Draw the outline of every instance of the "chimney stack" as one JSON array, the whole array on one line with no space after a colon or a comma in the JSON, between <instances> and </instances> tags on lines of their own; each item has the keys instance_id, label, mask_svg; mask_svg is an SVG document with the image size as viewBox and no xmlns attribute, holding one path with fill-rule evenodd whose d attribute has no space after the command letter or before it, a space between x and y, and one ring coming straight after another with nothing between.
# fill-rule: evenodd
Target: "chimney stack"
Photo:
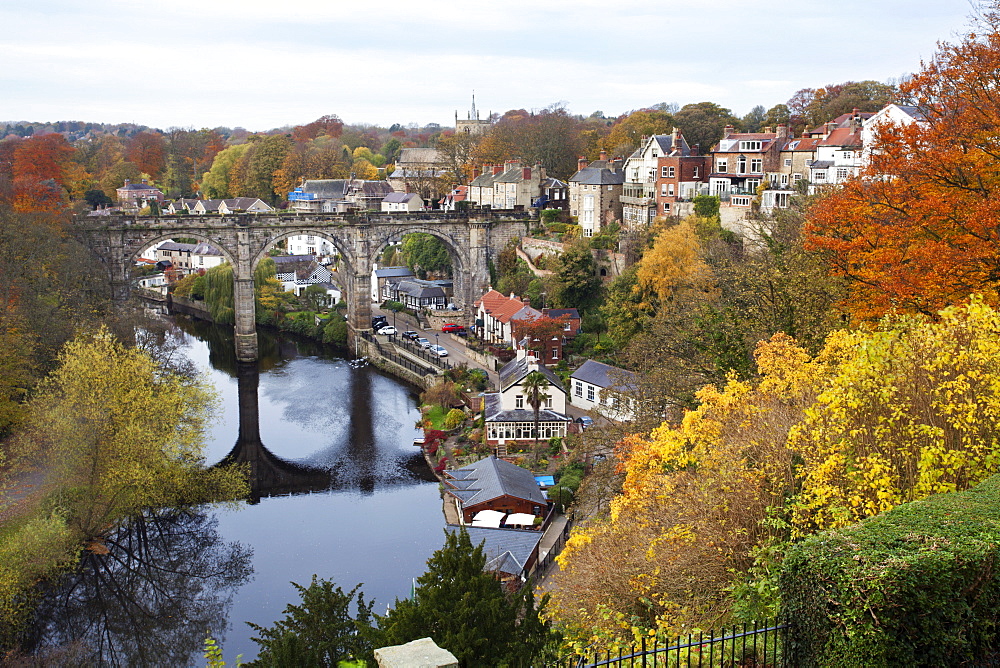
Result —
<instances>
[{"instance_id":1,"label":"chimney stack","mask_svg":"<svg viewBox=\"0 0 1000 668\"><path fill-rule=\"evenodd\" d=\"M735 129L733 125L729 124L727 124L724 128L724 138L727 137L733 133Z\"/></svg>"},{"instance_id":2,"label":"chimney stack","mask_svg":"<svg viewBox=\"0 0 1000 668\"><path fill-rule=\"evenodd\" d=\"M784 124L779 124L776 129L777 137L780 138L787 138L788 134L788 126Z\"/></svg>"},{"instance_id":3,"label":"chimney stack","mask_svg":"<svg viewBox=\"0 0 1000 668\"><path fill-rule=\"evenodd\" d=\"M474 180L480 176L482 172L480 168L476 167L474 167L472 173L472 180Z\"/></svg>"},{"instance_id":4,"label":"chimney stack","mask_svg":"<svg viewBox=\"0 0 1000 668\"><path fill-rule=\"evenodd\" d=\"M582 156L578 159L578 171L585 169L588 165L589 164L586 158ZM127 186L127 181L126 184Z\"/></svg>"},{"instance_id":5,"label":"chimney stack","mask_svg":"<svg viewBox=\"0 0 1000 668\"><path fill-rule=\"evenodd\" d=\"M501 165L493 165L492 168L492 175L496 176L497 175L501 174L503 171L503 166Z\"/></svg>"},{"instance_id":6,"label":"chimney stack","mask_svg":"<svg viewBox=\"0 0 1000 668\"><path fill-rule=\"evenodd\" d=\"M603 161L607 161L607 153L603 148L600 152L600 154L599 159Z\"/></svg>"}]
</instances>

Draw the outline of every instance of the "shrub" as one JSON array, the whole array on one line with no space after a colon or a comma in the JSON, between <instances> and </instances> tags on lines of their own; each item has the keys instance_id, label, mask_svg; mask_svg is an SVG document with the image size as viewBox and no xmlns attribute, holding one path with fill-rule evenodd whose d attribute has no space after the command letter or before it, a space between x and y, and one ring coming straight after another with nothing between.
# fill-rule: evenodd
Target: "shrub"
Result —
<instances>
[{"instance_id":1,"label":"shrub","mask_svg":"<svg viewBox=\"0 0 1000 668\"><path fill-rule=\"evenodd\" d=\"M456 408L451 410L446 414L444 424L446 429L450 430L456 428L464 422L466 415L461 409Z\"/></svg>"},{"instance_id":2,"label":"shrub","mask_svg":"<svg viewBox=\"0 0 1000 668\"><path fill-rule=\"evenodd\" d=\"M792 665L805 666L936 666L972 663L994 655L1000 618L1000 572L996 569L1000 552L1000 476L996 476L965 492L936 495L904 505L849 527L817 534L790 549L781 568L780 584L785 614L793 621Z\"/></svg>"}]
</instances>

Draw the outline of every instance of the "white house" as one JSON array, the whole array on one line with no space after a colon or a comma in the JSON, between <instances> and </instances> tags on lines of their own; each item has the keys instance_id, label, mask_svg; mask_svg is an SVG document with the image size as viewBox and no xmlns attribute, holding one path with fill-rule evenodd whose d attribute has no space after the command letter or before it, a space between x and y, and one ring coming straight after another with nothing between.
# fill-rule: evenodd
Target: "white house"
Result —
<instances>
[{"instance_id":1,"label":"white house","mask_svg":"<svg viewBox=\"0 0 1000 668\"><path fill-rule=\"evenodd\" d=\"M206 270L222 264L225 260L223 254L217 249L209 244L204 242L200 242L193 247L190 256L191 268L193 271Z\"/></svg>"},{"instance_id":2,"label":"white house","mask_svg":"<svg viewBox=\"0 0 1000 668\"><path fill-rule=\"evenodd\" d=\"M313 256L303 255L296 256L272 256L276 266L276 278L281 282L283 291L290 291L300 296L304 290L311 285L316 284L330 283L332 278L332 272L326 267L318 263Z\"/></svg>"},{"instance_id":3,"label":"white house","mask_svg":"<svg viewBox=\"0 0 1000 668\"><path fill-rule=\"evenodd\" d=\"M570 403L574 406L587 410L596 410L604 416L617 421L630 421L634 419L634 399L626 396L636 375L629 371L591 360L588 360L570 376L571 392Z\"/></svg>"},{"instance_id":4,"label":"white house","mask_svg":"<svg viewBox=\"0 0 1000 668\"><path fill-rule=\"evenodd\" d=\"M862 122L861 132L862 152L862 164L867 164L874 146L878 131L888 127L900 127L914 123L921 123L926 121L922 112L915 106L890 104Z\"/></svg>"},{"instance_id":5,"label":"white house","mask_svg":"<svg viewBox=\"0 0 1000 668\"><path fill-rule=\"evenodd\" d=\"M415 193L405 192L394 192L387 195L381 201L381 212L408 212L419 211L424 208L424 201L420 196Z\"/></svg>"},{"instance_id":6,"label":"white house","mask_svg":"<svg viewBox=\"0 0 1000 668\"><path fill-rule=\"evenodd\" d=\"M512 346L516 345L516 326L519 321L529 321L542 317L542 313L530 306L530 300L526 298L521 299L512 294L508 297L495 290L491 289L475 302L477 335L482 339L489 342Z\"/></svg>"},{"instance_id":7,"label":"white house","mask_svg":"<svg viewBox=\"0 0 1000 668\"><path fill-rule=\"evenodd\" d=\"M393 285L405 279L415 278L413 272L407 266L380 267L374 263L370 282L371 288L371 299L373 303L380 303L391 298Z\"/></svg>"},{"instance_id":8,"label":"white house","mask_svg":"<svg viewBox=\"0 0 1000 668\"><path fill-rule=\"evenodd\" d=\"M237 197L239 198L226 199L222 200L218 208L219 214L248 213L269 213L274 211L274 208L258 198L246 197Z\"/></svg>"},{"instance_id":9,"label":"white house","mask_svg":"<svg viewBox=\"0 0 1000 668\"><path fill-rule=\"evenodd\" d=\"M528 395L524 388L524 382L529 373L537 371L544 375L548 383L540 405L538 438L542 440L554 437L565 437L571 419L566 414L566 394L561 382L553 372L539 363L529 352L521 349L516 357L499 370L500 392L484 394L484 409L487 443L497 445L510 441L533 439L534 411L528 400Z\"/></svg>"},{"instance_id":10,"label":"white house","mask_svg":"<svg viewBox=\"0 0 1000 668\"><path fill-rule=\"evenodd\" d=\"M291 255L307 255L323 257L327 257L333 255L335 251L333 244L329 241L321 237L311 234L304 235L295 235L291 236L286 239L288 253Z\"/></svg>"}]
</instances>

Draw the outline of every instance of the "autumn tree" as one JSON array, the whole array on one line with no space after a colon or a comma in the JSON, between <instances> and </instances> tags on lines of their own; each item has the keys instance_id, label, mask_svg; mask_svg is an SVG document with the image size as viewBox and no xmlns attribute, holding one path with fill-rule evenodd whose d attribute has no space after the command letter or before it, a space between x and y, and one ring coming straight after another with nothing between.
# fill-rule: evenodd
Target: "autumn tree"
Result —
<instances>
[{"instance_id":1,"label":"autumn tree","mask_svg":"<svg viewBox=\"0 0 1000 668\"><path fill-rule=\"evenodd\" d=\"M18 143L14 149L12 173L13 181L13 203L16 210L25 212L38 211L58 211L65 204L67 192L73 185L70 179L72 166L71 159L75 154L74 149L61 134L54 133L40 136L34 136Z\"/></svg>"},{"instance_id":2,"label":"autumn tree","mask_svg":"<svg viewBox=\"0 0 1000 668\"><path fill-rule=\"evenodd\" d=\"M202 456L203 434L213 406L212 395L202 382L165 372L147 355L118 343L105 328L70 341L59 358L59 366L41 383L32 402L21 441L31 456L42 461L65 491L56 502L64 506L72 525L82 537L97 537L120 519L150 507L176 506L237 497L247 490L244 478L228 469L204 469Z\"/></svg>"},{"instance_id":3,"label":"autumn tree","mask_svg":"<svg viewBox=\"0 0 1000 668\"><path fill-rule=\"evenodd\" d=\"M956 44L942 43L932 61L924 64L921 71L902 85L903 94L913 97L917 118L901 125L884 124L877 130L868 167L863 177L826 196L812 211L808 230L812 247L825 251L835 271L852 283L848 304L857 318L873 318L892 310L930 314L947 305L957 303L978 292L991 304L1000 302L1000 229L996 224L1000 178L994 166L1000 155L994 138L1000 133L1000 102L992 82L1000 64L1000 6L992 1L974 29Z\"/></svg>"},{"instance_id":4,"label":"autumn tree","mask_svg":"<svg viewBox=\"0 0 1000 668\"><path fill-rule=\"evenodd\" d=\"M293 144L292 139L284 135L259 136L255 135L249 143L246 151L237 159L230 172L229 181L230 196L256 197L271 203L277 202L278 196L274 190L274 175L281 167L287 153L291 150Z\"/></svg>"},{"instance_id":5,"label":"autumn tree","mask_svg":"<svg viewBox=\"0 0 1000 668\"><path fill-rule=\"evenodd\" d=\"M646 437L629 436L618 448L625 479L621 494L612 501L610 517L573 533L560 557L552 608L554 618L586 643L629 644L639 635L667 639L689 625L711 626L726 618L731 605L729 590L753 564L755 548L771 539L774 526L764 522L773 506L780 506L793 487L792 454L785 444L789 429L798 422L813 401L822 380L830 374L828 360L812 360L786 336L779 335L758 347L757 358L762 378L759 382L730 380L720 388L706 387L699 392L700 405L675 427L665 423Z\"/></svg>"},{"instance_id":6,"label":"autumn tree","mask_svg":"<svg viewBox=\"0 0 1000 668\"><path fill-rule=\"evenodd\" d=\"M211 199L231 197L230 186L231 173L236 163L240 161L249 148L249 144L240 144L224 149L215 155L210 169L202 175L202 190Z\"/></svg>"},{"instance_id":7,"label":"autumn tree","mask_svg":"<svg viewBox=\"0 0 1000 668\"><path fill-rule=\"evenodd\" d=\"M673 116L665 111L650 109L641 109L620 117L611 128L609 133L602 139L602 145L609 155L626 157L639 148L643 139L650 136L670 133L673 126Z\"/></svg>"},{"instance_id":8,"label":"autumn tree","mask_svg":"<svg viewBox=\"0 0 1000 668\"><path fill-rule=\"evenodd\" d=\"M125 146L125 159L135 164L142 173L148 174L154 181L166 167L166 142L162 134L158 132L142 132L134 135L127 140Z\"/></svg>"}]
</instances>

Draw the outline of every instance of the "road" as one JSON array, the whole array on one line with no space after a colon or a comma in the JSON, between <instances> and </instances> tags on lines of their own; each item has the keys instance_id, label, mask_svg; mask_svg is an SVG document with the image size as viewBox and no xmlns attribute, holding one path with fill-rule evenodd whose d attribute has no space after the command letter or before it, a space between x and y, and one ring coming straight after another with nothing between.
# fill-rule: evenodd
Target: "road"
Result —
<instances>
[{"instance_id":1,"label":"road","mask_svg":"<svg viewBox=\"0 0 1000 668\"><path fill-rule=\"evenodd\" d=\"M498 374L492 369L487 368L477 362L466 354L466 346L456 340L451 336L438 330L424 329L420 327L414 317L404 313L395 313L391 311L384 310L373 304L371 308L373 316L381 315L385 316L389 324L393 325L401 335L402 331L411 330L417 331L423 337L434 343L443 346L449 353L447 358L453 366L466 365L471 369L476 368L485 370L488 374L492 385L498 388L499 380ZM456 319L461 321L461 312L456 312Z\"/></svg>"}]
</instances>

